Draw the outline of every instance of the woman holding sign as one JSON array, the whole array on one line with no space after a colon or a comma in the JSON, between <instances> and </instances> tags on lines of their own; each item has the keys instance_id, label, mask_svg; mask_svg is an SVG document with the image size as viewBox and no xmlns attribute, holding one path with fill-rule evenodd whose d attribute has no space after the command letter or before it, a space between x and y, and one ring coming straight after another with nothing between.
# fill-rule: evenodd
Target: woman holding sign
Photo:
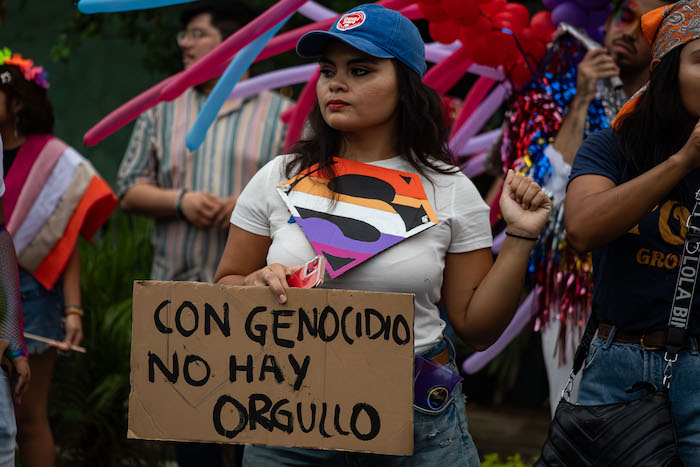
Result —
<instances>
[{"instance_id":1,"label":"woman holding sign","mask_svg":"<svg viewBox=\"0 0 700 467\"><path fill-rule=\"evenodd\" d=\"M470 181L454 167L452 156L446 144L447 133L440 95L420 81L426 69L423 41L414 25L400 14L377 5L361 5L342 16L329 31L310 32L301 39L296 50L302 57L319 57L321 75L317 85L317 103L309 118L309 137L298 142L291 155L276 158L259 171L240 196L232 217L228 242L215 278L220 284L269 286L281 304L286 301L287 276L317 254L325 257L328 276L322 287L415 294L414 355L457 373L436 304L443 296L451 323L464 340L477 349L485 349L496 340L512 318L519 299L530 251L550 212L551 203L537 184L509 171L500 204L508 227L508 237L495 264L492 259L489 210ZM480 465L478 456L468 431L461 387L458 383L450 393L414 407L414 454L411 458L257 446L247 446L244 461L248 465L342 465L348 455L357 461L390 465Z\"/></svg>"}]
</instances>

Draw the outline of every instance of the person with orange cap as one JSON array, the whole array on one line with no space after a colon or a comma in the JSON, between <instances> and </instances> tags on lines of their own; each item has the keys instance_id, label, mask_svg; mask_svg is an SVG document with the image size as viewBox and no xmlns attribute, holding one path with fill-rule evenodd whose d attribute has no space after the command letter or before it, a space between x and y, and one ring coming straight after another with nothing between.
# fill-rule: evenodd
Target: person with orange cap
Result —
<instances>
[{"instance_id":1,"label":"person with orange cap","mask_svg":"<svg viewBox=\"0 0 700 467\"><path fill-rule=\"evenodd\" d=\"M700 239L700 171L700 54L700 0L683 0L643 15L641 28L651 47L652 56L650 80L619 113L612 128L596 133L584 141L574 161L565 203L565 221L569 242L578 250L593 250L594 276L593 318L599 322L597 337L591 344L579 388L578 403L582 405L610 404L640 397L641 391L626 391L641 380L659 388L668 387L680 455L685 465L696 465L700 455L700 405L696 396L700 386L700 301L694 294Z\"/></svg>"}]
</instances>

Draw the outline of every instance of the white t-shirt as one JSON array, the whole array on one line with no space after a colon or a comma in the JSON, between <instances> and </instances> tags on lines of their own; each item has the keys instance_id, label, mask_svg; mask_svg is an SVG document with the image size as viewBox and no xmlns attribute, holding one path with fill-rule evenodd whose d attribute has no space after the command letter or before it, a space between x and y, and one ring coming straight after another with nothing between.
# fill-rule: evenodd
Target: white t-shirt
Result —
<instances>
[{"instance_id":1,"label":"white t-shirt","mask_svg":"<svg viewBox=\"0 0 700 467\"><path fill-rule=\"evenodd\" d=\"M492 246L489 209L470 180L463 173L443 174L429 172L433 184L421 176L425 192L438 219L438 224L383 251L332 280L326 274L325 288L415 294L414 351L420 353L440 342L445 324L441 318L436 303L440 300L446 253L463 253ZM300 265L317 255L297 223L288 223L290 215L286 205L275 188L288 179L284 174L284 164L287 156L278 156L263 167L250 181L238 199L230 222L246 231L271 238L272 242L267 255L267 264L278 263L288 266ZM398 156L390 159L374 162L370 165L414 173L410 164Z\"/></svg>"}]
</instances>

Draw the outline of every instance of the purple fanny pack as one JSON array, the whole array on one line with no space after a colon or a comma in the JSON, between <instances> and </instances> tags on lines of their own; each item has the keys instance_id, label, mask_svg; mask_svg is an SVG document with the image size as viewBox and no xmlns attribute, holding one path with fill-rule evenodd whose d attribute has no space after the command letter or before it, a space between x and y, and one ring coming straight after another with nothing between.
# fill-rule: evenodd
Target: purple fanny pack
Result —
<instances>
[{"instance_id":1,"label":"purple fanny pack","mask_svg":"<svg viewBox=\"0 0 700 467\"><path fill-rule=\"evenodd\" d=\"M448 368L422 356L418 355L415 359L414 374L414 406L427 411L438 412L444 408L449 400L455 387L463 378L458 374Z\"/></svg>"}]
</instances>

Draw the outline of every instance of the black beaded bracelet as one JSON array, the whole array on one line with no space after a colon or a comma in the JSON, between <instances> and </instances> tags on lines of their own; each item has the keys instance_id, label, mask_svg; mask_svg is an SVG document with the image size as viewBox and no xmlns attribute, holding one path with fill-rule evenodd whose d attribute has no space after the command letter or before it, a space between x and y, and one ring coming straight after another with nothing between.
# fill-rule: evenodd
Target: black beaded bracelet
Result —
<instances>
[{"instance_id":1,"label":"black beaded bracelet","mask_svg":"<svg viewBox=\"0 0 700 467\"><path fill-rule=\"evenodd\" d=\"M525 240L532 241L537 241L538 239L538 237L527 237L514 234L511 233L506 230L506 235L512 237Z\"/></svg>"},{"instance_id":2,"label":"black beaded bracelet","mask_svg":"<svg viewBox=\"0 0 700 467\"><path fill-rule=\"evenodd\" d=\"M185 219L182 210L182 199L187 190L183 187L178 193L176 200L175 209L177 218L183 220Z\"/></svg>"}]
</instances>

